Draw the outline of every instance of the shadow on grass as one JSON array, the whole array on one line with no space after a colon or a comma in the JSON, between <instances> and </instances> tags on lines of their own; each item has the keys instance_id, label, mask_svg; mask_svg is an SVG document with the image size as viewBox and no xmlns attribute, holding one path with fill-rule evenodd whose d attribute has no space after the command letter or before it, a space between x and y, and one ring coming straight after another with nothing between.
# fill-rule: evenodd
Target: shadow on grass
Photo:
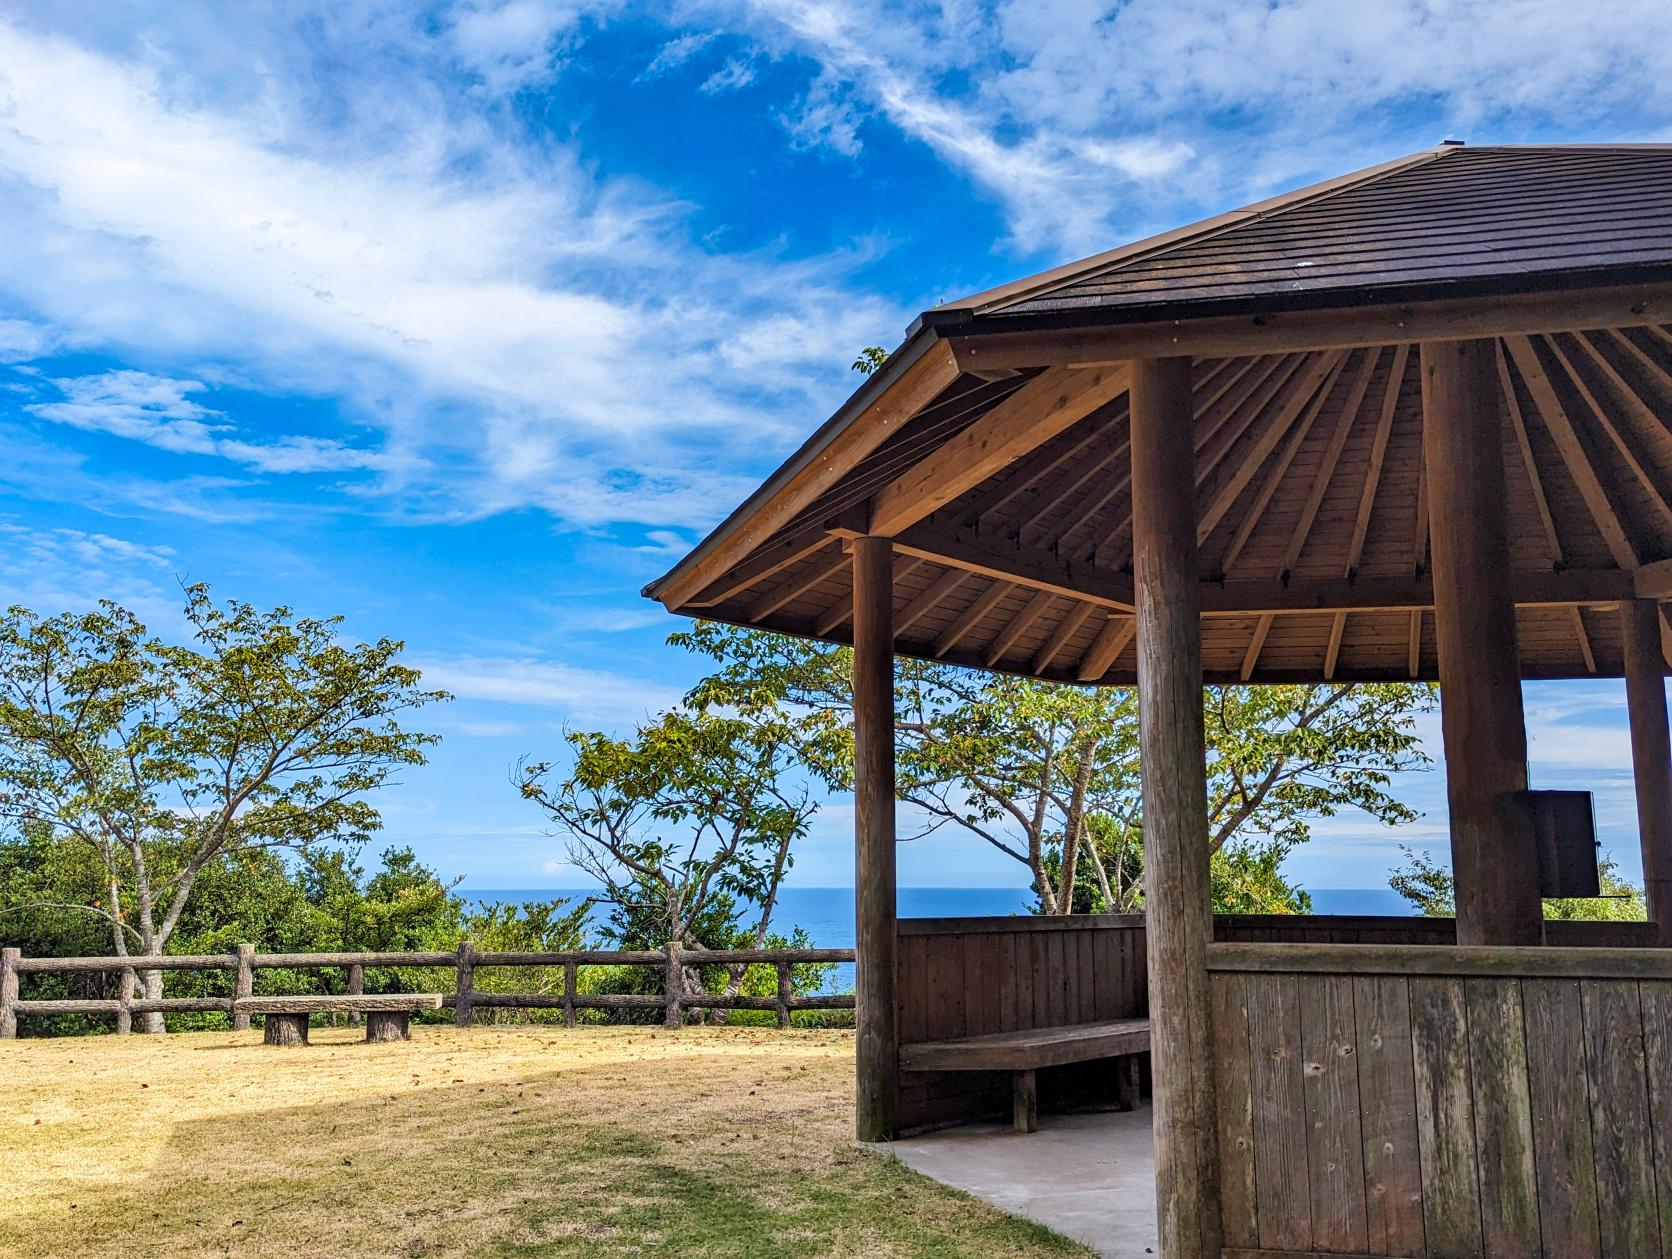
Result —
<instances>
[{"instance_id":1,"label":"shadow on grass","mask_svg":"<svg viewBox=\"0 0 1672 1259\"><path fill-rule=\"evenodd\" d=\"M0 1224L0 1252L22 1256L359 1255L601 1256L668 1255L746 1259L808 1259L812 1256L1020 1256L1085 1254L1071 1243L920 1178L894 1161L856 1148L847 1137L848 1115L829 1089L763 1075L785 1069L767 1054L690 1054L666 1061L619 1061L382 1093L404 1064L333 1099L177 1123L144 1172L112 1181L68 1184L10 1238ZM411 1072L435 1071L438 1061L415 1053Z\"/></svg>"}]
</instances>

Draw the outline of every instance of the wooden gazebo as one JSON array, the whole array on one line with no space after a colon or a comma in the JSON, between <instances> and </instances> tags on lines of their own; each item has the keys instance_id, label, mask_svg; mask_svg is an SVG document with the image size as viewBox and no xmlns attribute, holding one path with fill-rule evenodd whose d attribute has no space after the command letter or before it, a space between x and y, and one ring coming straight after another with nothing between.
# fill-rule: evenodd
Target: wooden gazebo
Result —
<instances>
[{"instance_id":1,"label":"wooden gazebo","mask_svg":"<svg viewBox=\"0 0 1672 1259\"><path fill-rule=\"evenodd\" d=\"M1672 1255L1672 952L1672 928L1672 787L1664 683L1672 642L1664 601L1672 597L1672 146L1465 147L1446 144L928 311L882 370L650 594L675 612L854 644L857 787L860 1136L883 1140L901 1128L891 681L895 653L1067 682L1139 685L1145 782L1146 942L1162 1253L1170 1258L1294 1254ZM1458 907L1453 944L1374 947L1273 934L1256 944L1216 941L1208 894L1201 686L1213 682L1438 679ZM1651 926L1637 935L1545 937L1527 775L1522 678L1625 677Z\"/></svg>"}]
</instances>

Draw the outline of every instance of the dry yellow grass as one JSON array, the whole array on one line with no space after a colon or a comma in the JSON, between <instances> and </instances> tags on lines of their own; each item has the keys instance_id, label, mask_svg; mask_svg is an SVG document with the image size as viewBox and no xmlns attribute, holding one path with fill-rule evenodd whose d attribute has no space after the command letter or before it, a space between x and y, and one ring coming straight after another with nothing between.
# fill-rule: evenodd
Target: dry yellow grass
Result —
<instances>
[{"instance_id":1,"label":"dry yellow grass","mask_svg":"<svg viewBox=\"0 0 1672 1259\"><path fill-rule=\"evenodd\" d=\"M1084 1255L1076 1245L938 1186L850 1142L852 1033L730 1029L417 1028L408 1044L366 1045L351 1031L316 1030L311 1049L268 1049L254 1032L17 1041L0 1048L5 1193L0 1194L0 1254L21 1259L67 1256L381 1255L940 1256Z\"/></svg>"}]
</instances>

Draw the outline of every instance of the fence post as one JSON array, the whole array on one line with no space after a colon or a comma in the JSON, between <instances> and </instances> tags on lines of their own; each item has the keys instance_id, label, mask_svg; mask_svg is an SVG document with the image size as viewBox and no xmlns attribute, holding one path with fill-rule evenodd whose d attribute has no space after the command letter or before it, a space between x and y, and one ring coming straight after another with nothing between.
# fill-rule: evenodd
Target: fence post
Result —
<instances>
[{"instance_id":1,"label":"fence post","mask_svg":"<svg viewBox=\"0 0 1672 1259\"><path fill-rule=\"evenodd\" d=\"M567 961L564 968L563 1013L564 1027L572 1029L576 1026L575 999L577 986L578 968L576 961Z\"/></svg>"},{"instance_id":2,"label":"fence post","mask_svg":"<svg viewBox=\"0 0 1672 1259\"><path fill-rule=\"evenodd\" d=\"M364 989L364 968L363 964L356 963L349 966L347 976L346 994L350 996L362 996ZM361 1013L357 1009L349 1012L348 1023L350 1027L361 1027L362 1019Z\"/></svg>"},{"instance_id":3,"label":"fence post","mask_svg":"<svg viewBox=\"0 0 1672 1259\"><path fill-rule=\"evenodd\" d=\"M125 967L120 971L119 992L120 1007L116 1017L116 1034L121 1035L130 1034L132 1029L132 1012L130 1007L137 978L136 972L130 967Z\"/></svg>"},{"instance_id":4,"label":"fence post","mask_svg":"<svg viewBox=\"0 0 1672 1259\"><path fill-rule=\"evenodd\" d=\"M456 963L456 988L455 1013L457 1026L469 1026L473 1024L474 949L469 940L463 940L458 947Z\"/></svg>"},{"instance_id":5,"label":"fence post","mask_svg":"<svg viewBox=\"0 0 1672 1259\"><path fill-rule=\"evenodd\" d=\"M777 1022L780 1029L791 1027L790 1004L793 994L792 968L790 963L780 962L776 964L777 980Z\"/></svg>"},{"instance_id":6,"label":"fence post","mask_svg":"<svg viewBox=\"0 0 1672 1259\"><path fill-rule=\"evenodd\" d=\"M241 943L236 946L234 962L235 970L234 1002L231 1026L234 1031L249 1031L251 1021L249 1013L239 1009L238 1003L253 996L253 971L252 960L255 946L247 943Z\"/></svg>"},{"instance_id":7,"label":"fence post","mask_svg":"<svg viewBox=\"0 0 1672 1259\"><path fill-rule=\"evenodd\" d=\"M0 1038L15 1038L17 1033L17 1019L15 1007L19 994L18 962L20 957L20 949L15 947L0 948Z\"/></svg>"},{"instance_id":8,"label":"fence post","mask_svg":"<svg viewBox=\"0 0 1672 1259\"><path fill-rule=\"evenodd\" d=\"M672 1029L682 1027L684 1022L684 1012L681 998L684 990L683 965L681 961L681 945L677 939L670 938L666 945L665 1006L665 1027Z\"/></svg>"}]
</instances>

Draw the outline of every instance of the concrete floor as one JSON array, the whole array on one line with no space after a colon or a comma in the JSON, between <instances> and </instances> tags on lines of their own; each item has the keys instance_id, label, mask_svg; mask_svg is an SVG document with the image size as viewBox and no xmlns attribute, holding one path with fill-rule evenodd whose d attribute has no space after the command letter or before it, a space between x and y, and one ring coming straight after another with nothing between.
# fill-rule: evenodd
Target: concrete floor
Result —
<instances>
[{"instance_id":1,"label":"concrete floor","mask_svg":"<svg viewBox=\"0 0 1672 1259\"><path fill-rule=\"evenodd\" d=\"M1132 1259L1152 1254L1157 1244L1156 1208L1150 1107L1146 1104L1136 1111L1041 1116L1038 1132L1022 1135L997 1124L970 1125L901 1140L881 1147L921 1174L974 1195L1010 1213L1028 1218L1089 1246L1107 1259Z\"/></svg>"}]
</instances>

